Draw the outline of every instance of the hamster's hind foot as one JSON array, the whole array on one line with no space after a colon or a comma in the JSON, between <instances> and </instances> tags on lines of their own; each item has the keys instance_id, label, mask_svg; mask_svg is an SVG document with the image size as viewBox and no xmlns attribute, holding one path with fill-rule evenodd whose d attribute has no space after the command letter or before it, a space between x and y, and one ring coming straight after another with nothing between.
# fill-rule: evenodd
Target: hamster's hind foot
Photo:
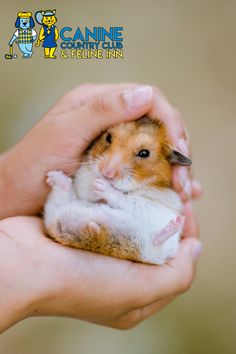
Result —
<instances>
[{"instance_id":1,"label":"hamster's hind foot","mask_svg":"<svg viewBox=\"0 0 236 354\"><path fill-rule=\"evenodd\" d=\"M179 231L183 228L185 220L185 217L181 215L178 215L176 218L171 220L161 231L156 234L153 243L153 245L158 245L162 244Z\"/></svg>"},{"instance_id":2,"label":"hamster's hind foot","mask_svg":"<svg viewBox=\"0 0 236 354\"><path fill-rule=\"evenodd\" d=\"M88 227L95 233L99 233L100 231L100 227L96 222L92 221L91 220L88 224Z\"/></svg>"}]
</instances>

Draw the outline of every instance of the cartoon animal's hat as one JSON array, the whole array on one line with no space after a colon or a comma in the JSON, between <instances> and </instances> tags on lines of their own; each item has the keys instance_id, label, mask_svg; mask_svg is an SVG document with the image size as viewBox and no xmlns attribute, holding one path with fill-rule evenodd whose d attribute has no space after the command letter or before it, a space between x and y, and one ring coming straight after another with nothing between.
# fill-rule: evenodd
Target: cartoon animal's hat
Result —
<instances>
[{"instance_id":1,"label":"cartoon animal's hat","mask_svg":"<svg viewBox=\"0 0 236 354\"><path fill-rule=\"evenodd\" d=\"M38 23L42 25L42 22L43 16L54 16L56 14L56 10L48 10L44 11L37 11L35 14L35 18L37 22Z\"/></svg>"},{"instance_id":2,"label":"cartoon animal's hat","mask_svg":"<svg viewBox=\"0 0 236 354\"><path fill-rule=\"evenodd\" d=\"M32 17L32 13L30 12L18 12L17 17L22 18L28 18Z\"/></svg>"}]
</instances>

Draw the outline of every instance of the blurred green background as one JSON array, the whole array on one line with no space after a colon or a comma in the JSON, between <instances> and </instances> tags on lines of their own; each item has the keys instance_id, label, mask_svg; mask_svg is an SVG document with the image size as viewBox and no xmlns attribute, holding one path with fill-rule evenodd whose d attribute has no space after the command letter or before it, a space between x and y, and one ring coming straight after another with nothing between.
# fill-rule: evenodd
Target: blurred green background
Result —
<instances>
[{"instance_id":1,"label":"blurred green background","mask_svg":"<svg viewBox=\"0 0 236 354\"><path fill-rule=\"evenodd\" d=\"M205 197L195 205L200 221L204 249L197 278L191 290L161 312L146 321L134 329L123 332L69 319L43 318L26 320L0 336L0 354L73 354L78 353L95 354L145 354L231 354L236 353L235 323L236 319L236 285L235 278L236 220L235 216L236 194L235 181L236 119L235 115L236 69L236 31L235 27L236 1L201 0L197 1L182 0L108 1L103 0L86 2L69 0L65 2L11 0L2 5L0 26L1 30L0 65L1 83L0 150L4 151L19 140L57 98L78 84L86 82L113 82L132 81L157 85L162 88L173 104L181 110L191 136L195 175L204 183ZM58 27L70 26L125 26L125 58L121 60L67 60L45 61L41 47L31 60L5 60L4 55L8 49L8 42L14 30L15 17L18 11L33 11L57 8Z\"/></svg>"}]
</instances>

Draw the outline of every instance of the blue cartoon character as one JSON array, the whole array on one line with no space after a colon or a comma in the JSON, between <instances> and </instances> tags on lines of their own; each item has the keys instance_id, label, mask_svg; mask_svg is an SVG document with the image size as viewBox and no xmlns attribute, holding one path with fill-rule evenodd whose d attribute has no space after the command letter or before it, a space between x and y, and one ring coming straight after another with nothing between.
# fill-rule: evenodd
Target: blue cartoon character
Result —
<instances>
[{"instance_id":1,"label":"blue cartoon character","mask_svg":"<svg viewBox=\"0 0 236 354\"><path fill-rule=\"evenodd\" d=\"M58 21L55 15L56 14L56 10L48 10L46 11L37 11L35 15L35 18L38 23L42 25L42 28L41 28L36 46L40 46L40 41L42 42L42 46L44 49L44 54L45 58L54 59L56 59L55 52L57 46L56 41L57 41L59 37L59 33L57 28L54 24Z\"/></svg>"},{"instance_id":2,"label":"blue cartoon character","mask_svg":"<svg viewBox=\"0 0 236 354\"><path fill-rule=\"evenodd\" d=\"M36 31L32 29L35 25L31 12L19 12L17 15L17 20L16 18L15 26L17 29L9 42L10 48L10 53L5 56L8 59L12 59L13 55L13 44L14 42L18 43L19 48L20 50L23 54L23 58L26 59L31 58L31 57L33 53L33 43L36 39L37 35Z\"/></svg>"}]
</instances>

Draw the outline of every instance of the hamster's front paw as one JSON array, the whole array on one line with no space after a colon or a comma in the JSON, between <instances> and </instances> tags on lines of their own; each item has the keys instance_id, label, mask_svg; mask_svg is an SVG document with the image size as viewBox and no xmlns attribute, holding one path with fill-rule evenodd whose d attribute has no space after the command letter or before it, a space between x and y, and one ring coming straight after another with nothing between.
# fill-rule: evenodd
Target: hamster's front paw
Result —
<instances>
[{"instance_id":1,"label":"hamster's front paw","mask_svg":"<svg viewBox=\"0 0 236 354\"><path fill-rule=\"evenodd\" d=\"M113 189L109 183L109 182L103 179L96 179L94 183L94 191L95 195L101 199L103 199L107 200L109 195L113 190Z\"/></svg>"},{"instance_id":2,"label":"hamster's front paw","mask_svg":"<svg viewBox=\"0 0 236 354\"><path fill-rule=\"evenodd\" d=\"M47 173L47 176L46 181L49 186L53 188L56 187L58 187L66 191L69 191L71 187L72 181L72 179L64 174L62 171L51 171Z\"/></svg>"}]
</instances>

